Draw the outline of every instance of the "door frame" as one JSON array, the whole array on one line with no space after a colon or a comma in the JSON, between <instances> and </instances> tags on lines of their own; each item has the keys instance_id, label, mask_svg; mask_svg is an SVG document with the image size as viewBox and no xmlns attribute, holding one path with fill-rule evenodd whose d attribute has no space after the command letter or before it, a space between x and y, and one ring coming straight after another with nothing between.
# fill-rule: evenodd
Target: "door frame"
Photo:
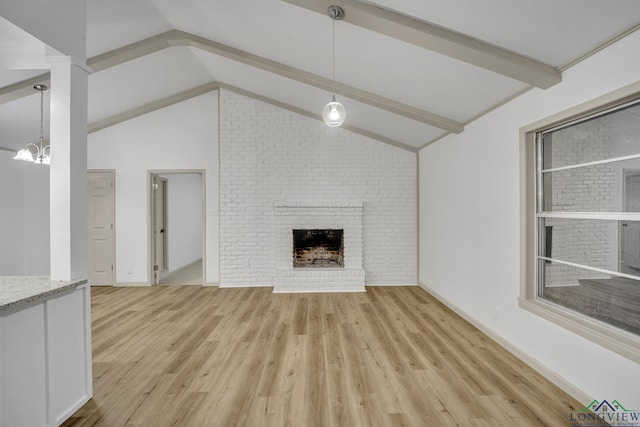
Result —
<instances>
[{"instance_id":1,"label":"door frame","mask_svg":"<svg viewBox=\"0 0 640 427\"><path fill-rule=\"evenodd\" d=\"M168 179L160 176L157 174L151 174L151 182L152 188L150 188L152 204L151 224L152 248L151 258L152 268L152 275L150 278L152 284L159 284L162 279L167 267L168 230L167 229L167 201ZM158 200L156 199L159 194L162 198L162 224L159 226L156 222L158 218ZM162 234L162 245L157 244L158 235L156 232L159 227ZM160 245L162 248L162 256L159 257L157 251ZM163 267L156 271L155 267L161 263ZM155 187L156 183L161 185L161 191ZM160 263L157 258L162 258Z\"/></svg>"},{"instance_id":2,"label":"door frame","mask_svg":"<svg viewBox=\"0 0 640 427\"><path fill-rule=\"evenodd\" d=\"M621 195L622 203L622 211L627 213L627 209L626 205L627 203L626 196L626 180L627 176L632 175L640 175L640 168L622 168L621 171L622 191ZM624 229L623 221L618 221L618 271L624 273L629 273L623 270L623 250L624 250L622 242L623 237Z\"/></svg>"},{"instance_id":3,"label":"door frame","mask_svg":"<svg viewBox=\"0 0 640 427\"><path fill-rule=\"evenodd\" d=\"M112 180L112 189L113 197L112 212L111 212L113 221L112 222L113 226L112 233L112 248L111 246L112 255L113 267L111 275L111 286L116 286L116 273L117 269L116 252L116 239L117 233L116 226L117 228L116 219L116 169L87 169L87 179L89 179L89 174L94 173L110 173ZM88 192L90 190L88 187Z\"/></svg>"},{"instance_id":4,"label":"door frame","mask_svg":"<svg viewBox=\"0 0 640 427\"><path fill-rule=\"evenodd\" d=\"M207 233L206 224L206 207L207 203L206 194L206 169L149 169L147 172L147 239L148 285L154 285L154 272L153 268L154 264L155 246L154 232L153 228L154 208L155 210L152 186L153 182L153 175L186 174L198 174L201 176L202 202L202 234L201 238L202 250L202 285L206 284L206 237Z\"/></svg>"}]
</instances>

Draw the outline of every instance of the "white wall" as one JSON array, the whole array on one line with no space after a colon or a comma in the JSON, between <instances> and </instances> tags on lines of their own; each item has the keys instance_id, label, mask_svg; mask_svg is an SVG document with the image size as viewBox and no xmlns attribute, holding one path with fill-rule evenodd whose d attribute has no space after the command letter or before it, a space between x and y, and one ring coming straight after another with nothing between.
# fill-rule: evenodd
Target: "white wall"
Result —
<instances>
[{"instance_id":1,"label":"white wall","mask_svg":"<svg viewBox=\"0 0 640 427\"><path fill-rule=\"evenodd\" d=\"M601 399L616 399L633 407L639 406L637 380L640 376L640 364L631 361L518 307L520 259L519 164L519 128L634 82L640 77L640 32L636 32L563 73L563 82L545 91L535 89L468 125L461 135L451 135L420 151L420 282L493 332L533 358L591 397Z\"/></svg>"},{"instance_id":2,"label":"white wall","mask_svg":"<svg viewBox=\"0 0 640 427\"><path fill-rule=\"evenodd\" d=\"M24 208L23 184L21 162L11 160L14 154L6 151L0 151L0 275L24 275L24 259L23 255L24 245L24 220L23 216ZM24 163L25 167L32 166Z\"/></svg>"},{"instance_id":3,"label":"white wall","mask_svg":"<svg viewBox=\"0 0 640 427\"><path fill-rule=\"evenodd\" d=\"M88 168L93 169L116 169L116 282L121 283L148 283L148 170L204 170L206 174L206 282L218 282L218 129L217 92L212 92L179 103L90 134L88 140Z\"/></svg>"},{"instance_id":4,"label":"white wall","mask_svg":"<svg viewBox=\"0 0 640 427\"><path fill-rule=\"evenodd\" d=\"M363 265L366 275L366 284L416 284L416 191L416 154L339 128L329 128L323 122L226 90L220 90L220 124L221 282L222 286L272 286L275 262L273 257L274 237L274 201L334 202L339 201L363 201Z\"/></svg>"},{"instance_id":5,"label":"white wall","mask_svg":"<svg viewBox=\"0 0 640 427\"><path fill-rule=\"evenodd\" d=\"M167 270L173 271L202 258L202 231L202 176L198 174L161 174L160 176L167 179L167 216L166 220L167 226L166 234L167 242Z\"/></svg>"},{"instance_id":6,"label":"white wall","mask_svg":"<svg viewBox=\"0 0 640 427\"><path fill-rule=\"evenodd\" d=\"M24 206L23 214L24 218L24 271L23 275L50 275L50 203L49 166L13 161L21 164L23 170Z\"/></svg>"},{"instance_id":7,"label":"white wall","mask_svg":"<svg viewBox=\"0 0 640 427\"><path fill-rule=\"evenodd\" d=\"M49 170L47 166L37 165L11 160L15 153L0 150L0 275L49 275Z\"/></svg>"}]
</instances>

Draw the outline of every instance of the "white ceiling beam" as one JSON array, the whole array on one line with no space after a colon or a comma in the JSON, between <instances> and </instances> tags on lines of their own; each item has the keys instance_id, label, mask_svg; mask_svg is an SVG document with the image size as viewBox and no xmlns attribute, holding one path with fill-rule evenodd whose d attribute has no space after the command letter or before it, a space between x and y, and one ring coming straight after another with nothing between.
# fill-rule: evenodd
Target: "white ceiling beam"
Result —
<instances>
[{"instance_id":1,"label":"white ceiling beam","mask_svg":"<svg viewBox=\"0 0 640 427\"><path fill-rule=\"evenodd\" d=\"M167 33L168 42L176 46L189 46L257 68L312 86L341 95L346 97L435 127L455 133L461 133L464 128L462 124L454 120L365 91L284 64L204 38L180 31L174 30Z\"/></svg>"},{"instance_id":2,"label":"white ceiling beam","mask_svg":"<svg viewBox=\"0 0 640 427\"><path fill-rule=\"evenodd\" d=\"M86 64L95 72L103 70L173 46L177 47L184 46L192 47L291 79L356 100L381 109L454 133L461 133L464 127L460 122L368 92L274 61L201 37L177 30L172 30L155 36L123 47L89 59ZM33 94L32 84L48 82L49 74L44 75L0 89L0 104L8 102L21 97Z\"/></svg>"},{"instance_id":3,"label":"white ceiling beam","mask_svg":"<svg viewBox=\"0 0 640 427\"><path fill-rule=\"evenodd\" d=\"M38 94L34 90L33 86L37 84L42 84L50 86L50 74L46 73L5 87L0 88L0 105L6 103L32 95Z\"/></svg>"},{"instance_id":4,"label":"white ceiling beam","mask_svg":"<svg viewBox=\"0 0 640 427\"><path fill-rule=\"evenodd\" d=\"M553 67L530 58L454 31L371 4L356 0L281 0L291 4L326 15L329 6L334 4L342 7L345 12L344 21L415 45L494 72L542 89L549 88L561 81L561 72Z\"/></svg>"},{"instance_id":5,"label":"white ceiling beam","mask_svg":"<svg viewBox=\"0 0 640 427\"><path fill-rule=\"evenodd\" d=\"M320 114L310 112L270 98L230 85L220 82L212 82L153 102L95 122L88 125L88 133L93 133L111 126L186 100L215 90L226 89L257 100L321 121L323 120ZM417 148L377 134L363 130L357 127L347 125L343 125L342 128L369 138L415 153L419 150ZM14 151L16 150L0 147L0 150Z\"/></svg>"},{"instance_id":6,"label":"white ceiling beam","mask_svg":"<svg viewBox=\"0 0 640 427\"><path fill-rule=\"evenodd\" d=\"M164 49L173 47L167 40L167 33L163 33L158 35L91 58L87 60L87 65L91 72L98 72ZM46 73L2 88L0 88L0 105L26 96L33 95L33 86L36 84L44 84L50 87L50 73Z\"/></svg>"},{"instance_id":7,"label":"white ceiling beam","mask_svg":"<svg viewBox=\"0 0 640 427\"><path fill-rule=\"evenodd\" d=\"M167 39L167 35L172 32L169 31L125 46L114 50L91 58L87 60L87 64L93 72L96 72L119 65L168 48L172 46Z\"/></svg>"},{"instance_id":8,"label":"white ceiling beam","mask_svg":"<svg viewBox=\"0 0 640 427\"><path fill-rule=\"evenodd\" d=\"M92 133L117 124L134 118L157 110L192 98L210 92L219 88L218 83L210 83L187 90L180 93L163 98L118 114L95 122L88 125L88 133Z\"/></svg>"},{"instance_id":9,"label":"white ceiling beam","mask_svg":"<svg viewBox=\"0 0 640 427\"><path fill-rule=\"evenodd\" d=\"M213 82L190 89L135 108L95 122L88 125L88 133L93 133L106 128L140 116L212 91L221 89L226 89L237 93L293 112L308 117L321 121L323 120L320 114L310 112L264 96L220 82ZM348 125L343 125L342 128L369 138L415 153L417 153L417 148L371 132L366 131L360 128ZM17 150L1 147L0 150L15 152Z\"/></svg>"},{"instance_id":10,"label":"white ceiling beam","mask_svg":"<svg viewBox=\"0 0 640 427\"><path fill-rule=\"evenodd\" d=\"M174 46L189 46L251 66L287 78L321 89L341 95L346 97L402 116L414 120L457 134L463 131L464 127L460 122L414 107L365 91L275 61L192 34L177 30L172 30L164 34L168 43Z\"/></svg>"}]
</instances>

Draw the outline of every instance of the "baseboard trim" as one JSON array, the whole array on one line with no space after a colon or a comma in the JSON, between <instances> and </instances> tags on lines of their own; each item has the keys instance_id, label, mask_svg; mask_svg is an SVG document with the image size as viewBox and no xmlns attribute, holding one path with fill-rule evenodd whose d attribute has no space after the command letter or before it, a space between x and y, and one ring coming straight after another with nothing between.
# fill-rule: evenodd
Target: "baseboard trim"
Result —
<instances>
[{"instance_id":1,"label":"baseboard trim","mask_svg":"<svg viewBox=\"0 0 640 427\"><path fill-rule=\"evenodd\" d=\"M114 287L140 287L151 286L149 283L143 282L118 282L113 284Z\"/></svg>"},{"instance_id":2,"label":"baseboard trim","mask_svg":"<svg viewBox=\"0 0 640 427\"><path fill-rule=\"evenodd\" d=\"M207 282L202 286L216 286L222 288L236 288L259 287L273 287L273 285L222 285L218 282ZM273 293L312 293L323 292L327 293L334 292L366 292L366 290L342 290L330 289L325 291L310 291L306 290L296 291L290 291L280 292L276 291ZM365 284L365 288L368 287L395 287L412 286L410 287L421 286L416 283L414 284Z\"/></svg>"},{"instance_id":3,"label":"baseboard trim","mask_svg":"<svg viewBox=\"0 0 640 427\"><path fill-rule=\"evenodd\" d=\"M581 390L557 373L526 353L473 317L444 297L419 281L418 286L437 299L453 311L496 342L537 372L543 376L585 406L591 403L593 399Z\"/></svg>"},{"instance_id":4,"label":"baseboard trim","mask_svg":"<svg viewBox=\"0 0 640 427\"><path fill-rule=\"evenodd\" d=\"M255 288L262 287L273 287L273 285L267 285L269 284L261 285L252 284L234 285L224 285L218 284L219 288L250 288L257 287Z\"/></svg>"},{"instance_id":5,"label":"baseboard trim","mask_svg":"<svg viewBox=\"0 0 640 427\"><path fill-rule=\"evenodd\" d=\"M413 286L417 286L419 285L415 283L405 284L399 284L396 283L392 284L365 284L366 287L394 287Z\"/></svg>"},{"instance_id":6,"label":"baseboard trim","mask_svg":"<svg viewBox=\"0 0 640 427\"><path fill-rule=\"evenodd\" d=\"M329 289L323 290L325 289L305 290L299 290L275 289L274 287L273 294L285 294L289 293L290 294L294 293L299 294L304 294L327 293L362 293L366 292L366 289L346 288L348 289Z\"/></svg>"}]
</instances>

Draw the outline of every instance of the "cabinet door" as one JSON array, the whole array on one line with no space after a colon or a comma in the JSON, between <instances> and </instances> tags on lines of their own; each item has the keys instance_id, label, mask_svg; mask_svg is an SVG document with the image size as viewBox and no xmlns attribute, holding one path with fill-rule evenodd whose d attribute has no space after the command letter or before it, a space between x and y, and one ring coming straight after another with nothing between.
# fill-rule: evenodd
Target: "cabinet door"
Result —
<instances>
[{"instance_id":1,"label":"cabinet door","mask_svg":"<svg viewBox=\"0 0 640 427\"><path fill-rule=\"evenodd\" d=\"M46 414L46 394L47 386L46 382L45 339L45 313L44 304L42 303L11 313L6 313L0 316L0 427L24 427L43 426L47 425Z\"/></svg>"},{"instance_id":2,"label":"cabinet door","mask_svg":"<svg viewBox=\"0 0 640 427\"><path fill-rule=\"evenodd\" d=\"M59 425L71 415L91 397L91 365L89 339L90 320L88 314L88 295L90 288L86 285L82 285L72 292L47 301L48 349L49 358L48 362L50 395L51 424Z\"/></svg>"}]
</instances>

